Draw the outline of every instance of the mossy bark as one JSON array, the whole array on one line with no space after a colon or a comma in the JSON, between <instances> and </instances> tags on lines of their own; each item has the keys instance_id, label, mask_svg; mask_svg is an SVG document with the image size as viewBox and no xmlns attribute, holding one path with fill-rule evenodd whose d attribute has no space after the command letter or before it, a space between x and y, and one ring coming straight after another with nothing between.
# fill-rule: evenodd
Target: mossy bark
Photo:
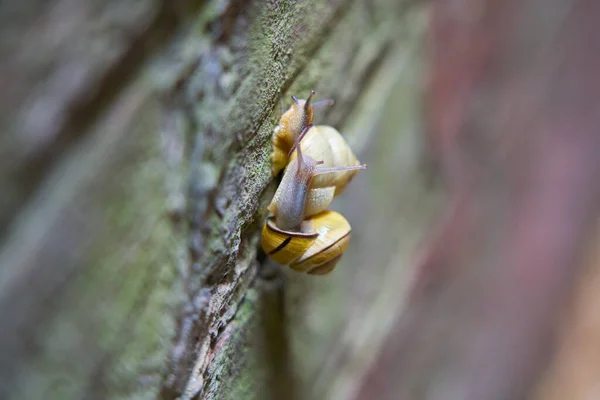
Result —
<instances>
[{"instance_id":1,"label":"mossy bark","mask_svg":"<svg viewBox=\"0 0 600 400\"><path fill-rule=\"evenodd\" d=\"M400 299L408 257L429 217L436 199L419 170L419 95L423 18L421 6L392 0L286 2L282 1L74 2L62 0L42 4L33 0L1 7L3 84L1 125L0 190L0 369L2 398L210 398L347 398L388 326L381 319ZM258 252L259 231L276 184L270 173L270 136L281 110L292 92L302 97L313 87L320 96L334 98L337 106L316 116L318 122L338 127L368 167L335 205L353 224L352 244L337 271L323 279L292 274L272 264Z\"/></svg>"}]
</instances>

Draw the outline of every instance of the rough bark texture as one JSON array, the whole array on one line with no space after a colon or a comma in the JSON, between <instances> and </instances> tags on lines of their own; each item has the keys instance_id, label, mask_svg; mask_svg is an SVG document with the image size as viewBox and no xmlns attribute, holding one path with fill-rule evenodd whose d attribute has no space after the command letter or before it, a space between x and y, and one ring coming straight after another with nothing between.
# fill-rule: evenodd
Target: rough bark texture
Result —
<instances>
[{"instance_id":1,"label":"rough bark texture","mask_svg":"<svg viewBox=\"0 0 600 400\"><path fill-rule=\"evenodd\" d=\"M422 16L418 6L393 0L361 1L122 1L27 0L0 4L0 127L4 133L0 139L0 397L8 399L139 398L291 398L347 398L392 321L382 318L400 303L408 256L427 222L436 198L418 168L418 130ZM354 228L351 247L333 276L321 279L290 273L270 264L258 251L259 229L275 186L269 171L270 137L283 101L286 106L291 92L303 97L311 89L336 100L336 106L316 118L341 130L362 159L371 165L334 206L347 215Z\"/></svg>"}]
</instances>

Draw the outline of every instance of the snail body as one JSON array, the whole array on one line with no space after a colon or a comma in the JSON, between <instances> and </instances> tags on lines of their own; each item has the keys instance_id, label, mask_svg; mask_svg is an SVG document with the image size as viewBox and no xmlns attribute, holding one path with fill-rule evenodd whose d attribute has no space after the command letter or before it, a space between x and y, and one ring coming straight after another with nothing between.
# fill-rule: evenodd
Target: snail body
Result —
<instances>
[{"instance_id":1,"label":"snail body","mask_svg":"<svg viewBox=\"0 0 600 400\"><path fill-rule=\"evenodd\" d=\"M347 185L360 169L364 168L360 163L339 132L331 127L322 125L308 127L300 145L301 153L313 160L322 160L321 167L316 171L327 169L339 169L332 172L315 175L307 188L304 217L312 216L327 209L334 197L342 193ZM289 158L289 162L281 182L268 208L272 213L277 214L278 205L285 191L292 186L292 174L288 174L287 170L293 170L297 168L298 152L294 152Z\"/></svg>"},{"instance_id":2,"label":"snail body","mask_svg":"<svg viewBox=\"0 0 600 400\"><path fill-rule=\"evenodd\" d=\"M275 216L277 226L281 229L291 231L298 229L302 221L325 210L331 202L336 192L335 179L337 174L355 173L360 169L365 169L365 165L343 165L321 166L325 164L324 160L317 161L309 155L303 153L301 144L295 146L295 158L287 166L281 182L268 208ZM333 178L322 180L329 186L321 187L315 187L314 183L321 183L318 179L324 176L329 176ZM297 144L301 135L296 137ZM331 157L328 162L331 165Z\"/></svg>"},{"instance_id":3,"label":"snail body","mask_svg":"<svg viewBox=\"0 0 600 400\"><path fill-rule=\"evenodd\" d=\"M322 167L353 166L358 166L360 163L343 137L336 129L330 126L322 125L310 127L301 142L302 153L307 155L315 159L323 161ZM311 183L311 188L322 188L334 186L336 196L342 193L346 186L358 172L357 170L349 170L316 176ZM290 162L296 159L296 153L292 153L290 157Z\"/></svg>"}]
</instances>

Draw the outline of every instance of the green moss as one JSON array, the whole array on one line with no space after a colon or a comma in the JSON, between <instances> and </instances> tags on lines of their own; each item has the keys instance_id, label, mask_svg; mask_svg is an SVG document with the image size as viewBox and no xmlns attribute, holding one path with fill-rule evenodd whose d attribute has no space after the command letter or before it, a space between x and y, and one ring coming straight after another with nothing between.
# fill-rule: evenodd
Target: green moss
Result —
<instances>
[{"instance_id":1,"label":"green moss","mask_svg":"<svg viewBox=\"0 0 600 400\"><path fill-rule=\"evenodd\" d=\"M238 308L235 319L228 325L227 330L222 336L227 337L216 353L209 369L210 380L206 382L203 394L209 398L237 399L241 398L250 399L255 398L260 387L260 381L266 378L260 376L260 372L250 352L252 348L252 334L255 328L254 321L257 317L258 292L251 290L246 293L244 300Z\"/></svg>"}]
</instances>

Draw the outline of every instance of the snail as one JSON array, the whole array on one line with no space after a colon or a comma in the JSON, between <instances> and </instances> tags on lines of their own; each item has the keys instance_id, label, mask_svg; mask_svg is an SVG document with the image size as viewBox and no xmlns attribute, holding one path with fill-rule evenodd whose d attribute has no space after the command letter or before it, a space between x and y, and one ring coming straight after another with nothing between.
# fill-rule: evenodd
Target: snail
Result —
<instances>
[{"instance_id":1,"label":"snail","mask_svg":"<svg viewBox=\"0 0 600 400\"><path fill-rule=\"evenodd\" d=\"M262 236L262 242L263 250L275 261L282 265L288 265L294 270L310 274L323 275L332 271L344 253L350 241L351 227L347 220L340 214L334 211L327 210L303 221L299 231L284 231L277 227L273 217L269 217L263 227Z\"/></svg>"},{"instance_id":2,"label":"snail","mask_svg":"<svg viewBox=\"0 0 600 400\"><path fill-rule=\"evenodd\" d=\"M298 229L303 220L326 209L331 202L336 191L335 180L338 173L354 172L367 167L363 165L340 165L317 167L326 163L322 160L318 161L302 151L302 144L294 146L296 157L289 162L279 186L268 208L275 215L276 225L282 230L293 230ZM302 135L296 135L296 144L300 139ZM314 182L323 183L323 186L316 186Z\"/></svg>"},{"instance_id":3,"label":"snail","mask_svg":"<svg viewBox=\"0 0 600 400\"><path fill-rule=\"evenodd\" d=\"M309 96L306 100L300 99L293 95L291 97L293 101L291 106L281 117L279 123L275 128L273 134L273 149L272 158L273 162L272 169L273 175L277 176L280 171L285 168L289 161L289 156L294 144L294 138L299 134L304 131L306 127L312 125L314 108L334 104L333 100L327 99L311 104L312 96L316 93L312 89Z\"/></svg>"},{"instance_id":4,"label":"snail","mask_svg":"<svg viewBox=\"0 0 600 400\"><path fill-rule=\"evenodd\" d=\"M336 186L313 187L313 182L321 176L328 176L366 168L366 165L337 165L329 167L319 167L324 161L317 161L309 155L303 153L300 140L311 127L307 125L301 133L294 136L295 157L288 164L281 182L268 209L275 215L268 218L263 228L262 237L262 245L265 252L278 263L290 265L293 269L314 274L324 274L332 271L348 245L350 234L350 225L340 213L326 210L336 191Z\"/></svg>"}]
</instances>

